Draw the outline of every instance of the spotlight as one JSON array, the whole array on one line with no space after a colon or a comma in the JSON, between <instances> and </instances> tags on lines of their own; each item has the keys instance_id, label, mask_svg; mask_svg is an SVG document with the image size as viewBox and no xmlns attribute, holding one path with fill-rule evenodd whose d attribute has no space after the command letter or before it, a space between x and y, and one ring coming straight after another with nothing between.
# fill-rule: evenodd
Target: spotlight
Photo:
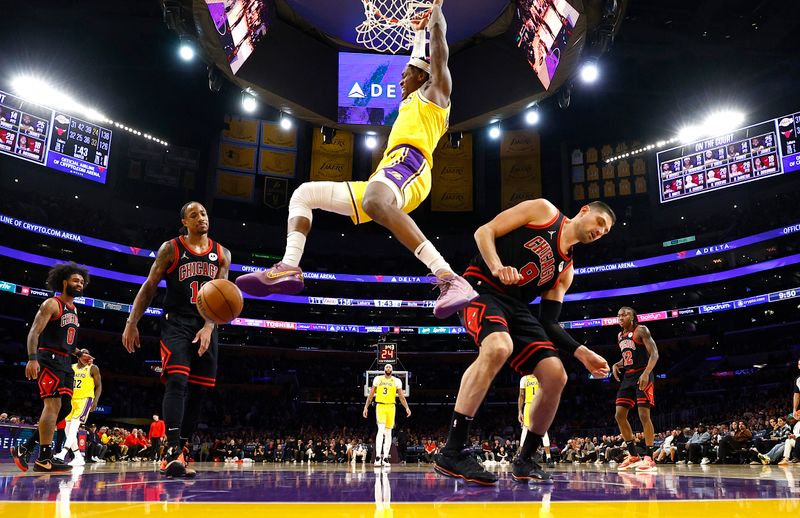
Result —
<instances>
[{"instance_id":1,"label":"spotlight","mask_svg":"<svg viewBox=\"0 0 800 518\"><path fill-rule=\"evenodd\" d=\"M258 104L256 99L253 95L246 91L243 91L241 101L242 107L246 113L250 113L254 112L257 108Z\"/></svg>"},{"instance_id":2,"label":"spotlight","mask_svg":"<svg viewBox=\"0 0 800 518\"><path fill-rule=\"evenodd\" d=\"M323 144L331 144L337 132L335 128L324 126L322 126L320 130L322 136L322 140Z\"/></svg>"},{"instance_id":3,"label":"spotlight","mask_svg":"<svg viewBox=\"0 0 800 518\"><path fill-rule=\"evenodd\" d=\"M539 109L535 107L528 110L525 114L525 120L528 125L537 125L540 119Z\"/></svg>"},{"instance_id":4,"label":"spotlight","mask_svg":"<svg viewBox=\"0 0 800 518\"><path fill-rule=\"evenodd\" d=\"M179 56L185 61L190 61L194 59L195 53L194 43L188 36L182 35L180 37Z\"/></svg>"},{"instance_id":5,"label":"spotlight","mask_svg":"<svg viewBox=\"0 0 800 518\"><path fill-rule=\"evenodd\" d=\"M489 130L489 137L493 139L496 139L500 137L501 133L499 123L494 123Z\"/></svg>"},{"instance_id":6,"label":"spotlight","mask_svg":"<svg viewBox=\"0 0 800 518\"><path fill-rule=\"evenodd\" d=\"M378 142L376 136L373 134L368 134L365 140L365 144L368 149L375 149L377 146Z\"/></svg>"},{"instance_id":7,"label":"spotlight","mask_svg":"<svg viewBox=\"0 0 800 518\"><path fill-rule=\"evenodd\" d=\"M742 125L745 119L744 114L740 112L731 110L726 110L713 113L706 117L703 123L703 131L709 136L714 136L733 131Z\"/></svg>"},{"instance_id":8,"label":"spotlight","mask_svg":"<svg viewBox=\"0 0 800 518\"><path fill-rule=\"evenodd\" d=\"M208 84L210 91L215 93L219 92L222 86L223 82L223 77L219 69L212 65L208 67Z\"/></svg>"},{"instance_id":9,"label":"spotlight","mask_svg":"<svg viewBox=\"0 0 800 518\"><path fill-rule=\"evenodd\" d=\"M599 77L599 72L598 63L596 58L590 58L585 61L581 67L580 74L581 80L585 83L590 84L595 82Z\"/></svg>"},{"instance_id":10,"label":"spotlight","mask_svg":"<svg viewBox=\"0 0 800 518\"><path fill-rule=\"evenodd\" d=\"M678 140L685 144L696 140L701 137L703 133L703 129L701 127L693 125L689 125L684 127L680 129L677 136Z\"/></svg>"},{"instance_id":11,"label":"spotlight","mask_svg":"<svg viewBox=\"0 0 800 518\"><path fill-rule=\"evenodd\" d=\"M452 132L448 134L449 142L450 146L454 149L459 149L463 138L463 132Z\"/></svg>"},{"instance_id":12,"label":"spotlight","mask_svg":"<svg viewBox=\"0 0 800 518\"><path fill-rule=\"evenodd\" d=\"M287 130L291 129L293 124L291 118L287 115L281 111L280 116L280 125L283 130Z\"/></svg>"}]
</instances>

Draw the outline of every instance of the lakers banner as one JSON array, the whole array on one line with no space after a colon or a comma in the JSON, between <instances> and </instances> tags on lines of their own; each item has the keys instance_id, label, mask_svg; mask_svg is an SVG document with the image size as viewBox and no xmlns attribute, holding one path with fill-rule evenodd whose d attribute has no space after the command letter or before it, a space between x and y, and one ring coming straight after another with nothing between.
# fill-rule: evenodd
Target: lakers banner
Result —
<instances>
[{"instance_id":1,"label":"lakers banner","mask_svg":"<svg viewBox=\"0 0 800 518\"><path fill-rule=\"evenodd\" d=\"M255 172L257 148L243 145L221 142L219 148L219 156L218 165L222 168L245 172Z\"/></svg>"},{"instance_id":2,"label":"lakers banner","mask_svg":"<svg viewBox=\"0 0 800 518\"><path fill-rule=\"evenodd\" d=\"M353 158L353 133L339 130L328 145L323 143L321 133L318 129L314 134L312 145L312 151L310 177L311 181L347 181L352 180Z\"/></svg>"},{"instance_id":3,"label":"lakers banner","mask_svg":"<svg viewBox=\"0 0 800 518\"><path fill-rule=\"evenodd\" d=\"M256 145L258 142L258 136L260 121L256 119L243 118L229 115L226 115L224 121L227 126L222 133L222 139L226 141Z\"/></svg>"},{"instance_id":4,"label":"lakers banner","mask_svg":"<svg viewBox=\"0 0 800 518\"><path fill-rule=\"evenodd\" d=\"M539 158L531 158L519 157L517 158L501 158L501 209L505 210L525 200L535 199L541 197L541 178Z\"/></svg>"},{"instance_id":5,"label":"lakers banner","mask_svg":"<svg viewBox=\"0 0 800 518\"><path fill-rule=\"evenodd\" d=\"M504 133L500 151L501 161L501 208L505 210L525 200L541 197L541 165L540 161L541 151L538 133L522 130L520 131L509 131Z\"/></svg>"},{"instance_id":6,"label":"lakers banner","mask_svg":"<svg viewBox=\"0 0 800 518\"><path fill-rule=\"evenodd\" d=\"M255 176L251 174L243 174L230 171L221 170L217 170L216 181L215 197L238 201L251 202L253 201L255 182Z\"/></svg>"},{"instance_id":7,"label":"lakers banner","mask_svg":"<svg viewBox=\"0 0 800 518\"><path fill-rule=\"evenodd\" d=\"M280 127L279 123L270 121L261 121L262 131L261 146L289 149L296 149L297 145L297 134L294 125L290 130L285 130Z\"/></svg>"},{"instance_id":8,"label":"lakers banner","mask_svg":"<svg viewBox=\"0 0 800 518\"><path fill-rule=\"evenodd\" d=\"M462 139L458 148L452 147L448 138L443 138L435 150L433 160L431 200L432 200L432 211L453 212L467 212L473 210L472 135L466 134Z\"/></svg>"},{"instance_id":9,"label":"lakers banner","mask_svg":"<svg viewBox=\"0 0 800 518\"><path fill-rule=\"evenodd\" d=\"M262 148L260 151L259 172L261 174L291 178L295 177L295 172L296 152L293 151L289 152Z\"/></svg>"}]
</instances>

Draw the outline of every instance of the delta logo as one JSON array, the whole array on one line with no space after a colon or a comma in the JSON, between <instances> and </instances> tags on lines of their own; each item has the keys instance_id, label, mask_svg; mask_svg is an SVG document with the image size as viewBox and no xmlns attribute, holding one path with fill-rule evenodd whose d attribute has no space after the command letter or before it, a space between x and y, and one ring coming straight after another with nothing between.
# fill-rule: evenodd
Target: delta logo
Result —
<instances>
[{"instance_id":1,"label":"delta logo","mask_svg":"<svg viewBox=\"0 0 800 518\"><path fill-rule=\"evenodd\" d=\"M369 97L365 92L364 88L357 82L355 82L348 93L347 97L357 99L386 97L387 98L393 99L398 97L398 85L393 83L385 86L377 83L373 83L369 85Z\"/></svg>"}]
</instances>

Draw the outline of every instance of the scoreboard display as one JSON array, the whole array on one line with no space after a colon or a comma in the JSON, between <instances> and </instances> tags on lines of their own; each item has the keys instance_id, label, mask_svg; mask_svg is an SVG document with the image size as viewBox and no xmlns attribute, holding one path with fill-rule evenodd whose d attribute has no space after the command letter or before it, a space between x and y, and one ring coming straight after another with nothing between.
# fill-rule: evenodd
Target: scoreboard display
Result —
<instances>
[{"instance_id":1,"label":"scoreboard display","mask_svg":"<svg viewBox=\"0 0 800 518\"><path fill-rule=\"evenodd\" d=\"M660 199L663 203L726 187L800 170L800 151L798 147L798 135L800 131L800 113L795 113L733 131L727 134L686 144L657 153Z\"/></svg>"},{"instance_id":2,"label":"scoreboard display","mask_svg":"<svg viewBox=\"0 0 800 518\"><path fill-rule=\"evenodd\" d=\"M391 364L395 364L397 361L397 352L395 343L378 343L378 356L377 361L379 365Z\"/></svg>"},{"instance_id":3,"label":"scoreboard display","mask_svg":"<svg viewBox=\"0 0 800 518\"><path fill-rule=\"evenodd\" d=\"M105 183L111 147L112 131L96 124L27 101L11 94L0 91L0 153L9 155L42 165L63 172L101 183Z\"/></svg>"}]
</instances>

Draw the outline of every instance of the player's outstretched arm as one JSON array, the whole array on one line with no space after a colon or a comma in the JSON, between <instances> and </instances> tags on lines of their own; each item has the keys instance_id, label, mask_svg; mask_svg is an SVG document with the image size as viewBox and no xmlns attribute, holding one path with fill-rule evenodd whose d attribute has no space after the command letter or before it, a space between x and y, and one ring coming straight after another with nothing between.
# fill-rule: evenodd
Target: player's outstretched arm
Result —
<instances>
[{"instance_id":1,"label":"player's outstretched arm","mask_svg":"<svg viewBox=\"0 0 800 518\"><path fill-rule=\"evenodd\" d=\"M452 78L448 67L449 49L446 39L447 24L442 11L443 0L434 0L428 23L428 28L430 32L431 72L430 85L425 91L426 97L439 106L447 108L452 89Z\"/></svg>"},{"instance_id":2,"label":"player's outstretched arm","mask_svg":"<svg viewBox=\"0 0 800 518\"><path fill-rule=\"evenodd\" d=\"M137 324L156 294L159 282L165 278L168 269L176 257L175 248L170 240L162 244L146 280L142 285L134 300L131 311L124 330L122 338L123 345L128 352L133 352L140 347L139 334Z\"/></svg>"},{"instance_id":3,"label":"player's outstretched arm","mask_svg":"<svg viewBox=\"0 0 800 518\"><path fill-rule=\"evenodd\" d=\"M579 360L594 377L599 378L607 377L610 369L605 359L577 341L559 325L558 320L565 294L573 279L574 272L572 263L561 275L555 287L542 293L540 305L540 314L539 319L547 334L556 347L572 353L575 358Z\"/></svg>"}]
</instances>

